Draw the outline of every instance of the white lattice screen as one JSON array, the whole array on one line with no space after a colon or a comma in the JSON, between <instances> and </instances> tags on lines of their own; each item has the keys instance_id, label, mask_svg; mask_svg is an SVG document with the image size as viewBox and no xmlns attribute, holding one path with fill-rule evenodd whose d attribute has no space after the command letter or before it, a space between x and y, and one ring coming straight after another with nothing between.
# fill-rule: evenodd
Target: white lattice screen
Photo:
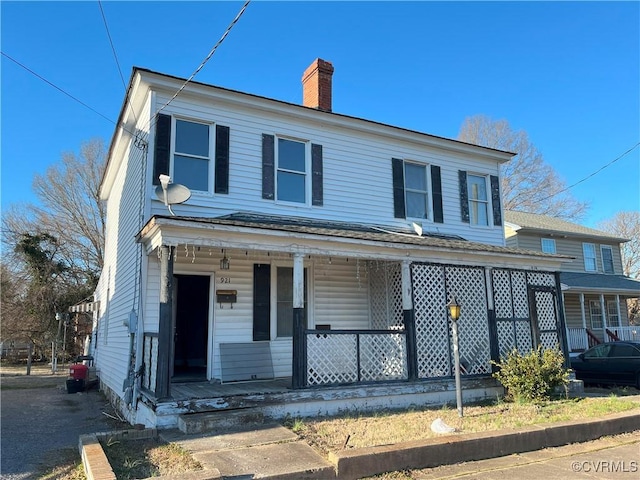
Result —
<instances>
[{"instance_id":1,"label":"white lattice screen","mask_svg":"<svg viewBox=\"0 0 640 480\"><path fill-rule=\"evenodd\" d=\"M346 383L352 383L357 381L358 377L357 344L357 334L307 334L307 385L320 385Z\"/></svg>"},{"instance_id":2,"label":"white lattice screen","mask_svg":"<svg viewBox=\"0 0 640 480\"><path fill-rule=\"evenodd\" d=\"M371 329L387 330L391 327L403 327L402 296L401 264L394 262L373 262L368 262L370 289L371 319Z\"/></svg>"},{"instance_id":3,"label":"white lattice screen","mask_svg":"<svg viewBox=\"0 0 640 480\"><path fill-rule=\"evenodd\" d=\"M142 381L142 386L155 393L156 385L157 364L158 348L159 343L157 335L144 335L143 356L143 363L144 367Z\"/></svg>"},{"instance_id":4,"label":"white lattice screen","mask_svg":"<svg viewBox=\"0 0 640 480\"><path fill-rule=\"evenodd\" d=\"M406 350L406 340L405 335L400 333L387 335L375 334L364 334L360 335L360 351L361 381L380 381L406 379L407 375Z\"/></svg>"}]
</instances>

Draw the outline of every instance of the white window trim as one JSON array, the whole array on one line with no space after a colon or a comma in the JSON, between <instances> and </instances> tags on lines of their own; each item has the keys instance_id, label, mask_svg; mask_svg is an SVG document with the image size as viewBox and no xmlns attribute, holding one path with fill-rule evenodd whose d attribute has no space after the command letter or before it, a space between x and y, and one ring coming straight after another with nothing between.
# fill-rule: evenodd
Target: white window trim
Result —
<instances>
[{"instance_id":1,"label":"white window trim","mask_svg":"<svg viewBox=\"0 0 640 480\"><path fill-rule=\"evenodd\" d=\"M586 272L597 272L597 254L596 247L594 243L584 243L582 244L583 250L583 260L584 268ZM594 268L592 269L588 268L587 262L587 258L591 258L592 257L587 257L586 252L587 254L587 246L589 246L593 247L593 254Z\"/></svg>"},{"instance_id":2,"label":"white window trim","mask_svg":"<svg viewBox=\"0 0 640 480\"><path fill-rule=\"evenodd\" d=\"M213 194L213 190L215 183L214 175L215 169L215 123L206 121L201 119L196 119L172 115L170 165L170 176L173 182L175 176L174 174L176 147L176 139L177 129L176 124L177 120L209 126L208 178L207 183L207 190L196 190L187 186L193 195L203 195L210 196ZM178 154L195 158L204 158L196 156L178 152Z\"/></svg>"},{"instance_id":3,"label":"white window trim","mask_svg":"<svg viewBox=\"0 0 640 480\"><path fill-rule=\"evenodd\" d=\"M278 337L277 332L277 267L284 267L293 268L293 261L272 261L270 271L270 306L270 337L271 341L292 342L292 337ZM313 285L313 263L306 261L303 268L307 271L307 318L308 328L312 329L316 326L313 314L313 296L312 294L314 290Z\"/></svg>"},{"instance_id":4,"label":"white window trim","mask_svg":"<svg viewBox=\"0 0 640 480\"><path fill-rule=\"evenodd\" d=\"M312 187L311 180L311 143L309 140L283 135L275 135L274 146L274 198L276 203L293 206L311 206L311 191ZM280 171L279 162L279 139L302 143L305 145L305 170L304 175L305 179L304 183L305 187L305 202L295 202L278 199L278 172ZM297 172L285 169L281 170L284 171L300 174Z\"/></svg>"},{"instance_id":5,"label":"white window trim","mask_svg":"<svg viewBox=\"0 0 640 480\"><path fill-rule=\"evenodd\" d=\"M600 248L601 257L602 265L602 269L603 273L608 274L615 274L615 266L612 246L608 245L601 245ZM603 253L605 249L608 249L611 253L611 261L612 271L608 273L605 269L605 265L604 253Z\"/></svg>"},{"instance_id":6,"label":"white window trim","mask_svg":"<svg viewBox=\"0 0 640 480\"><path fill-rule=\"evenodd\" d=\"M467 172L467 196L469 212L469 225L474 228L492 228L493 224L491 188L489 181L489 175L480 173L471 172ZM469 181L470 177L475 177L484 179L486 196L487 196L487 200L475 200L471 198L471 190L469 187ZM487 224L472 223L472 202L483 203L486 205Z\"/></svg>"},{"instance_id":7,"label":"white window trim","mask_svg":"<svg viewBox=\"0 0 640 480\"><path fill-rule=\"evenodd\" d=\"M403 170L405 211L405 215L407 219L432 222L433 218L432 206L433 202L432 197L432 184L430 164L411 160L403 159ZM408 164L423 167L425 170L426 175L425 179L426 183L426 203L425 208L426 214L426 218L414 217L409 216L408 211L407 192L423 193L424 192L412 189L407 187L406 176L406 165Z\"/></svg>"},{"instance_id":8,"label":"white window trim","mask_svg":"<svg viewBox=\"0 0 640 480\"><path fill-rule=\"evenodd\" d=\"M541 238L541 246L542 252L547 253L553 253L553 254L557 253L557 247L555 239L551 238ZM553 250L554 251L550 252L545 251L545 242L550 242L551 245L553 245Z\"/></svg>"}]
</instances>

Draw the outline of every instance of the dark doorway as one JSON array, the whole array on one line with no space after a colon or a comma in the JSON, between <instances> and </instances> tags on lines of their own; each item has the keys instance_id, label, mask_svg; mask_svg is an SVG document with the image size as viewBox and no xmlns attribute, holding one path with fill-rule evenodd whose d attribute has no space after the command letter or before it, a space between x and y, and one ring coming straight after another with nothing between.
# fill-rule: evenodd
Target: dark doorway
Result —
<instances>
[{"instance_id":1,"label":"dark doorway","mask_svg":"<svg viewBox=\"0 0 640 480\"><path fill-rule=\"evenodd\" d=\"M210 276L180 275L174 275L175 293L175 311L173 381L201 381L206 379L209 307Z\"/></svg>"}]
</instances>

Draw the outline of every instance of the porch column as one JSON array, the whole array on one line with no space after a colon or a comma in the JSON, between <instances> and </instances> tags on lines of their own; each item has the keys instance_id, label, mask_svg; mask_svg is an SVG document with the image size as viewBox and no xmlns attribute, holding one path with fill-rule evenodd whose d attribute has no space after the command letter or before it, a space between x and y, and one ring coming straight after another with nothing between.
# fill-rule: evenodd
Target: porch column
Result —
<instances>
[{"instance_id":1,"label":"porch column","mask_svg":"<svg viewBox=\"0 0 640 480\"><path fill-rule=\"evenodd\" d=\"M418 376L417 373L417 352L416 343L415 320L415 316L412 299L412 287L410 267L410 261L406 260L402 262L401 270L403 319L406 337L407 372L409 380L416 380Z\"/></svg>"},{"instance_id":2,"label":"porch column","mask_svg":"<svg viewBox=\"0 0 640 480\"><path fill-rule=\"evenodd\" d=\"M579 295L581 312L582 326L586 333L587 326L586 322L585 305L585 300L584 293L580 293Z\"/></svg>"},{"instance_id":3,"label":"porch column","mask_svg":"<svg viewBox=\"0 0 640 480\"><path fill-rule=\"evenodd\" d=\"M558 306L558 318L557 329L560 346L563 352L565 361L565 368L570 368L570 352L568 344L568 333L565 316L564 298L564 294L561 289L560 273L556 272L554 276L556 285Z\"/></svg>"},{"instance_id":4,"label":"porch column","mask_svg":"<svg viewBox=\"0 0 640 480\"><path fill-rule=\"evenodd\" d=\"M160 294L159 317L158 344L156 379L156 385L155 394L157 399L170 397L170 377L169 379L171 353L173 346L172 323L173 301L173 268L175 251L175 247L164 245L160 246Z\"/></svg>"},{"instance_id":5,"label":"porch column","mask_svg":"<svg viewBox=\"0 0 640 480\"><path fill-rule=\"evenodd\" d=\"M606 343L607 337L606 330L608 326L607 324L606 313L606 305L604 297L604 294L600 294L601 316L602 319L603 339Z\"/></svg>"},{"instance_id":6,"label":"porch column","mask_svg":"<svg viewBox=\"0 0 640 480\"><path fill-rule=\"evenodd\" d=\"M306 352L304 312L304 254L294 253L293 272L293 338L292 387L295 389L303 388L306 384Z\"/></svg>"},{"instance_id":7,"label":"porch column","mask_svg":"<svg viewBox=\"0 0 640 480\"><path fill-rule=\"evenodd\" d=\"M492 267L485 267L485 274L486 292L488 313L490 350L490 356L492 361L499 362L500 358L496 316L493 292L492 273ZM491 365L492 372L496 370L496 366L492 364Z\"/></svg>"},{"instance_id":8,"label":"porch column","mask_svg":"<svg viewBox=\"0 0 640 480\"><path fill-rule=\"evenodd\" d=\"M621 327L623 326L621 315L620 306L620 297L618 294L615 296L616 302L616 310L618 321L618 326Z\"/></svg>"}]
</instances>

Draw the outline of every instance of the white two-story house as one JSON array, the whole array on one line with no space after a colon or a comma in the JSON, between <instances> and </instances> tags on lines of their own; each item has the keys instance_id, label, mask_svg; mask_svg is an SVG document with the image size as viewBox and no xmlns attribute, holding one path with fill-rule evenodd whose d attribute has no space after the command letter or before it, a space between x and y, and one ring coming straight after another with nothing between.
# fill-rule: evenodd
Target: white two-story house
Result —
<instances>
[{"instance_id":1,"label":"white two-story house","mask_svg":"<svg viewBox=\"0 0 640 480\"><path fill-rule=\"evenodd\" d=\"M559 219L543 215L511 211L505 211L505 235L508 246L552 253L560 253L575 259L562 264L560 275L564 302L569 350L578 352L603 341L628 340L640 341L640 326L629 325L627 299L640 298L640 281L625 276L623 271L620 244L630 240L601 231Z\"/></svg>"},{"instance_id":2,"label":"white two-story house","mask_svg":"<svg viewBox=\"0 0 640 480\"><path fill-rule=\"evenodd\" d=\"M447 304L454 299L460 304L460 361L465 399L494 396L500 388L491 377L492 361L513 348L566 346L558 271L566 257L505 247L499 171L513 154L333 112L331 96L333 65L318 58L303 74L303 104L294 104L134 68L110 149L100 194L107 207L105 265L95 295L97 308L92 345L102 388L132 423L175 427L177 414L270 403L272 413L327 413L341 409L449 401L455 397L452 344Z\"/></svg>"}]
</instances>

